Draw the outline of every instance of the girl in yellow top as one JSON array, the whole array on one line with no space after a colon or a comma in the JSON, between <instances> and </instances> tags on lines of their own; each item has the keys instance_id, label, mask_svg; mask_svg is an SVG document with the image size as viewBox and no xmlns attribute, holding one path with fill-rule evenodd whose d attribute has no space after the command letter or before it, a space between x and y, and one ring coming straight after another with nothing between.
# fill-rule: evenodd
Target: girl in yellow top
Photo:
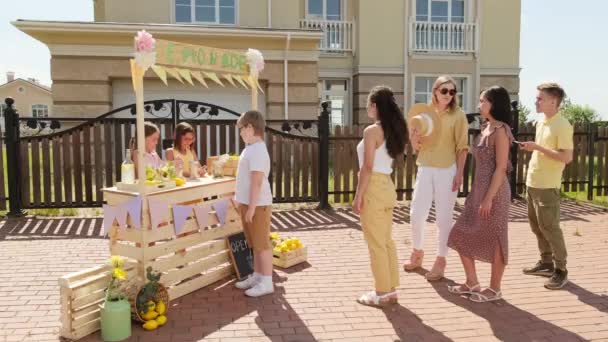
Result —
<instances>
[{"instance_id":1,"label":"girl in yellow top","mask_svg":"<svg viewBox=\"0 0 608 342\"><path fill-rule=\"evenodd\" d=\"M441 130L439 139L433 145L427 144L416 130L410 131L410 138L414 149L418 151L417 163L418 169L410 212L412 230L413 250L410 257L410 262L404 265L405 271L412 271L422 266L425 225L432 203L435 202L436 221L438 230L437 255L435 262L430 272L426 273L425 277L430 281L442 279L446 265L446 258L448 250L447 242L453 223L452 216L458 190L462 183L464 166L468 150L468 124L465 113L458 106L457 90L455 81L450 76L440 76L435 82L432 88L432 105L439 115L441 122Z\"/></svg>"},{"instance_id":2,"label":"girl in yellow top","mask_svg":"<svg viewBox=\"0 0 608 342\"><path fill-rule=\"evenodd\" d=\"M176 126L174 143L172 148L167 149L166 154L166 160L170 161L174 161L182 164L183 176L190 177L192 171L199 173L197 174L202 177L206 172L205 168L198 163L197 164L197 170L191 170L190 162L199 160L193 147L195 140L195 132L192 126L185 122L181 122Z\"/></svg>"}]
</instances>

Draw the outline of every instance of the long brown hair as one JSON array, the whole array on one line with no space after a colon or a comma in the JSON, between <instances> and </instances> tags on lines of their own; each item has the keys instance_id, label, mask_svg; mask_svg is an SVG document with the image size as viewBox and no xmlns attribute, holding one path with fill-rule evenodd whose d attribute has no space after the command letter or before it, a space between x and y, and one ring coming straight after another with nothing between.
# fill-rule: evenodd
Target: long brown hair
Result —
<instances>
[{"instance_id":1,"label":"long brown hair","mask_svg":"<svg viewBox=\"0 0 608 342\"><path fill-rule=\"evenodd\" d=\"M176 126L175 131L175 137L173 145L174 149L181 153L182 151L181 141L183 136L188 133L192 133L194 136L195 132L192 126L186 122L181 122ZM194 151L193 144L191 145L190 146L190 151Z\"/></svg>"},{"instance_id":2,"label":"long brown hair","mask_svg":"<svg viewBox=\"0 0 608 342\"><path fill-rule=\"evenodd\" d=\"M390 87L382 85L373 87L368 96L368 102L376 104L378 115L378 119L383 130L386 143L386 148L389 155L393 158L397 158L399 155L404 153L406 143L407 135L406 123L403 114L395 100L394 95Z\"/></svg>"},{"instance_id":3,"label":"long brown hair","mask_svg":"<svg viewBox=\"0 0 608 342\"><path fill-rule=\"evenodd\" d=\"M437 78L433 85L432 90L432 104L436 106L439 104L436 98L435 92L440 86L448 83L453 85L454 89L458 91L457 85L454 79L447 75L442 75ZM448 104L449 112L452 112L458 108L459 106L458 94L457 93L453 96L452 101Z\"/></svg>"}]
</instances>

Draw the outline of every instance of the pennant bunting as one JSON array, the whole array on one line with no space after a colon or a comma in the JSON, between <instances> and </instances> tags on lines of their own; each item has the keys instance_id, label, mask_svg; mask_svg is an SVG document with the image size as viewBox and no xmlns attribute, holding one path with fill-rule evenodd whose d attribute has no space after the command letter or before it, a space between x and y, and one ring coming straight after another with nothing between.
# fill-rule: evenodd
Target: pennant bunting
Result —
<instances>
[{"instance_id":1,"label":"pennant bunting","mask_svg":"<svg viewBox=\"0 0 608 342\"><path fill-rule=\"evenodd\" d=\"M125 214L128 213L131 219L134 228L141 229L141 222L142 200L142 196L138 196L120 205Z\"/></svg>"},{"instance_id":2,"label":"pennant bunting","mask_svg":"<svg viewBox=\"0 0 608 342\"><path fill-rule=\"evenodd\" d=\"M165 68L165 69L168 74L182 83L184 83L182 78L177 70L179 69L169 68Z\"/></svg>"},{"instance_id":3,"label":"pennant bunting","mask_svg":"<svg viewBox=\"0 0 608 342\"><path fill-rule=\"evenodd\" d=\"M223 87L225 87L223 83L220 80L215 73L209 72L203 72L207 78L208 78L212 80L218 84Z\"/></svg>"},{"instance_id":4,"label":"pennant bunting","mask_svg":"<svg viewBox=\"0 0 608 342\"><path fill-rule=\"evenodd\" d=\"M152 69L156 74L163 82L166 86L168 86L167 79L167 73L165 69L163 67L155 65L152 65L151 67Z\"/></svg>"},{"instance_id":5,"label":"pennant bunting","mask_svg":"<svg viewBox=\"0 0 608 342\"><path fill-rule=\"evenodd\" d=\"M216 211L216 215L221 226L225 224L227 213L230 201L227 197L218 201L212 204L213 209Z\"/></svg>"},{"instance_id":6,"label":"pennant bunting","mask_svg":"<svg viewBox=\"0 0 608 342\"><path fill-rule=\"evenodd\" d=\"M116 212L116 219L120 228L126 228L127 224L127 210L122 205L115 206Z\"/></svg>"},{"instance_id":7,"label":"pennant bunting","mask_svg":"<svg viewBox=\"0 0 608 342\"><path fill-rule=\"evenodd\" d=\"M240 84L246 89L250 89L249 88L243 79L240 75L233 75L233 79L236 79L239 83Z\"/></svg>"},{"instance_id":8,"label":"pennant bunting","mask_svg":"<svg viewBox=\"0 0 608 342\"><path fill-rule=\"evenodd\" d=\"M191 77L190 71L186 69L177 69L178 72L182 78L186 80L190 85L194 86L194 84Z\"/></svg>"},{"instance_id":9,"label":"pennant bunting","mask_svg":"<svg viewBox=\"0 0 608 342\"><path fill-rule=\"evenodd\" d=\"M104 204L103 207L103 219L104 235L110 234L109 233L111 228L116 218L117 214L116 215L117 209L116 207L110 205Z\"/></svg>"},{"instance_id":10,"label":"pennant bunting","mask_svg":"<svg viewBox=\"0 0 608 342\"><path fill-rule=\"evenodd\" d=\"M208 221L210 210L211 212L211 207L208 205L204 205L202 206L196 206L194 207L194 211L198 225L200 229L203 229L209 225Z\"/></svg>"},{"instance_id":11,"label":"pennant bunting","mask_svg":"<svg viewBox=\"0 0 608 342\"><path fill-rule=\"evenodd\" d=\"M235 84L231 74L223 74L223 77L234 87L236 87L236 84Z\"/></svg>"},{"instance_id":12,"label":"pennant bunting","mask_svg":"<svg viewBox=\"0 0 608 342\"><path fill-rule=\"evenodd\" d=\"M148 200L150 216L151 224L151 229L156 229L161 222L163 222L167 215L168 211L168 203L167 201L150 198Z\"/></svg>"},{"instance_id":13,"label":"pennant bunting","mask_svg":"<svg viewBox=\"0 0 608 342\"><path fill-rule=\"evenodd\" d=\"M200 71L191 71L191 73L192 77L193 77L204 86L207 88L209 88L209 87L206 82Z\"/></svg>"},{"instance_id":14,"label":"pennant bunting","mask_svg":"<svg viewBox=\"0 0 608 342\"><path fill-rule=\"evenodd\" d=\"M189 216L191 215L193 207L186 205L173 205L173 221L175 233L177 235L181 234L182 229L184 224Z\"/></svg>"}]
</instances>

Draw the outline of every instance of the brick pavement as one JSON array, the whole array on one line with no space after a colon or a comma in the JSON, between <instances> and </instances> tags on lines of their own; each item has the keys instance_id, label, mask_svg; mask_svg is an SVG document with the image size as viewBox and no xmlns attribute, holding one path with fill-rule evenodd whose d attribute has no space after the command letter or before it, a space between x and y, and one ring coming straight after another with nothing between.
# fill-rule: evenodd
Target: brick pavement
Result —
<instances>
[{"instance_id":1,"label":"brick pavement","mask_svg":"<svg viewBox=\"0 0 608 342\"><path fill-rule=\"evenodd\" d=\"M563 227L569 249L570 283L561 291L546 291L542 285L545 279L521 275L521 268L537 261L536 242L526 222L525 205L516 202L511 211L509 263L504 277L503 290L505 300L491 303L478 304L447 293L446 284L463 281L463 273L456 254L451 252L445 281L433 284L426 282L420 273L401 273L400 304L389 309L381 310L358 305L353 299L372 286L367 251L356 217L347 209L324 212L305 210L279 212L272 221L274 230L297 236L309 247L309 263L275 272L276 291L275 295L256 299L246 298L234 288L232 279L226 279L172 302L168 325L154 332L146 332L134 323L132 341L315 341L436 341L447 340L470 341L551 341L608 340L608 263L608 213L594 207L563 203ZM61 275L105 262L108 256L107 241L100 236L101 219L30 219L23 221L0 221L0 341L57 341L59 328L59 299L57 279ZM407 259L410 247L409 211L405 205L396 210L394 228L401 263ZM430 267L433 263L435 228L430 223L427 235L425 267ZM477 263L482 285L488 285L489 265ZM82 341L99 341L101 336L97 332Z\"/></svg>"}]
</instances>

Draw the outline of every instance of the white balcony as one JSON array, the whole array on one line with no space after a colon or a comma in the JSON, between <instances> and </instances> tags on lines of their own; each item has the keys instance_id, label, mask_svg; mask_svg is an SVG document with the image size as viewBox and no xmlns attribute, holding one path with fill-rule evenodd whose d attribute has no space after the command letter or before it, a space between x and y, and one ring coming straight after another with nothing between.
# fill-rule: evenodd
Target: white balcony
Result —
<instances>
[{"instance_id":1,"label":"white balcony","mask_svg":"<svg viewBox=\"0 0 608 342\"><path fill-rule=\"evenodd\" d=\"M431 53L435 52L442 53L473 53L477 52L479 44L478 32L476 23L461 23L439 22L424 22L416 21L412 18L410 21L409 42L410 51L415 52Z\"/></svg>"},{"instance_id":2,"label":"white balcony","mask_svg":"<svg viewBox=\"0 0 608 342\"><path fill-rule=\"evenodd\" d=\"M300 22L300 28L305 29L318 29L324 32L323 38L321 39L319 48L322 52L331 53L337 53L354 52L354 23L351 21L341 21L317 19L302 19Z\"/></svg>"}]
</instances>

